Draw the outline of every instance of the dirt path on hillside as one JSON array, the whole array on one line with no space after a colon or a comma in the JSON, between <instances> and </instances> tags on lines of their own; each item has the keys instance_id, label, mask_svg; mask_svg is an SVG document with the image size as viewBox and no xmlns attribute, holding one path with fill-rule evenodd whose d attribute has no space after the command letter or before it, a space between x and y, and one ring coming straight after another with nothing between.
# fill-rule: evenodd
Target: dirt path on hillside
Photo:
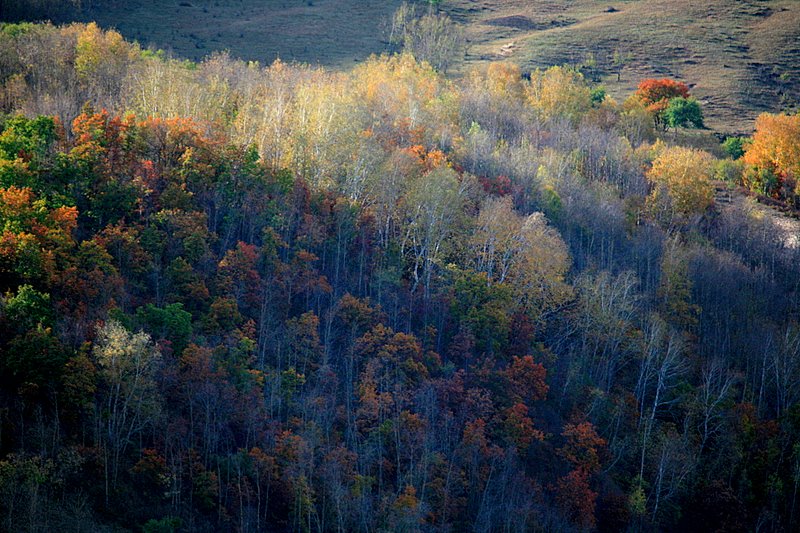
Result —
<instances>
[{"instance_id":1,"label":"dirt path on hillside","mask_svg":"<svg viewBox=\"0 0 800 533\"><path fill-rule=\"evenodd\" d=\"M780 233L779 241L783 244L784 248L790 250L800 249L800 219L770 206L758 202L754 197L747 194L743 191L729 189L726 184L720 182L715 185L715 204L718 211L722 214L745 214L768 222L770 226Z\"/></svg>"}]
</instances>

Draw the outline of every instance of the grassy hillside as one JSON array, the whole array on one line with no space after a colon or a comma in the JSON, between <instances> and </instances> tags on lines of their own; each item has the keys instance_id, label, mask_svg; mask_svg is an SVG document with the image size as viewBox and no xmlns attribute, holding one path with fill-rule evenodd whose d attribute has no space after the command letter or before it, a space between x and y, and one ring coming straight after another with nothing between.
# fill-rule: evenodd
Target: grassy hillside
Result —
<instances>
[{"instance_id":1,"label":"grassy hillside","mask_svg":"<svg viewBox=\"0 0 800 533\"><path fill-rule=\"evenodd\" d=\"M630 94L640 78L656 76L675 77L694 84L693 91L705 106L710 127L727 131L748 130L758 113L796 105L800 91L800 3L791 1L723 0L694 1L662 0L597 2L588 0L537 2L518 0L485 0L481 2L452 0L450 9L451 15L467 24L471 43L466 61L479 62L507 58L529 68L565 63L580 64L592 53L603 73L602 81L614 96ZM618 83L611 64L614 50L631 57Z\"/></svg>"},{"instance_id":2,"label":"grassy hillside","mask_svg":"<svg viewBox=\"0 0 800 533\"><path fill-rule=\"evenodd\" d=\"M344 68L359 60L384 50L385 46L382 40L384 23L390 19L401 0L146 0L101 0L88 7L73 12L69 18L82 21L94 20L103 27L115 28L127 38L137 40L145 46L152 44L160 48L169 49L178 55L199 60L214 50L229 50L233 56L270 63L277 58Z\"/></svg>"},{"instance_id":3,"label":"grassy hillside","mask_svg":"<svg viewBox=\"0 0 800 533\"><path fill-rule=\"evenodd\" d=\"M693 91L705 106L709 127L722 131L751 131L753 119L761 112L790 108L800 102L800 3L793 0L613 0L601 2L590 0L556 0L536 2L525 0L446 0L442 6L455 19L466 25L469 41L463 66L502 59L514 60L526 69L564 63L579 64L593 53L604 85L618 99L627 96L642 77L671 76L694 84ZM213 51L227 49L235 56L269 63L277 57L342 68L386 48L384 28L400 1L359 0L94 0L65 18L75 20L96 20L101 26L117 28L125 37L175 51L180 56L198 59ZM631 57L619 82L612 69L611 59L615 50Z\"/></svg>"}]
</instances>

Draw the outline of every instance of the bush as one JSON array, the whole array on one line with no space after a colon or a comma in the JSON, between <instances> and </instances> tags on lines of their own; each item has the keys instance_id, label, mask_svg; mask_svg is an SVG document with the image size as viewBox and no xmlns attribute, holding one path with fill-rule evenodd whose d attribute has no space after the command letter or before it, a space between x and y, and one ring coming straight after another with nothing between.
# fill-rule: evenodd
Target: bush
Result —
<instances>
[{"instance_id":1,"label":"bush","mask_svg":"<svg viewBox=\"0 0 800 533\"><path fill-rule=\"evenodd\" d=\"M687 127L704 128L704 120L702 110L696 99L690 98L677 97L670 99L664 114L664 121L667 126L675 128L680 127Z\"/></svg>"},{"instance_id":2,"label":"bush","mask_svg":"<svg viewBox=\"0 0 800 533\"><path fill-rule=\"evenodd\" d=\"M740 158L744 155L745 141L747 139L740 137L727 137L722 143L722 147L726 154L733 159L736 160Z\"/></svg>"},{"instance_id":3,"label":"bush","mask_svg":"<svg viewBox=\"0 0 800 533\"><path fill-rule=\"evenodd\" d=\"M741 185L743 182L744 164L737 160L724 159L718 162L715 169L715 179L734 185Z\"/></svg>"}]
</instances>

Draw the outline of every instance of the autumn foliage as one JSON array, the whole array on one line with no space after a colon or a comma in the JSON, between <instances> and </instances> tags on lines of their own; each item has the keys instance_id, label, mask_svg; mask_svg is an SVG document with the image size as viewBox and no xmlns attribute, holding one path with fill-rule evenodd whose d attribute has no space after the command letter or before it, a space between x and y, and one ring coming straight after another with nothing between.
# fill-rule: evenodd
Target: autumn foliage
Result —
<instances>
[{"instance_id":1,"label":"autumn foliage","mask_svg":"<svg viewBox=\"0 0 800 533\"><path fill-rule=\"evenodd\" d=\"M800 195L800 189L797 188L800 175L800 115L785 115L761 114L756 122L756 129L751 142L747 147L744 156L744 162L752 167L745 178L752 189L778 196Z\"/></svg>"},{"instance_id":2,"label":"autumn foliage","mask_svg":"<svg viewBox=\"0 0 800 533\"><path fill-rule=\"evenodd\" d=\"M637 98L646 106L646 108L653 116L657 125L662 124L664 113L667 109L672 99L677 98L689 99L689 88L685 83L670 79L665 78L663 79L645 79L640 82L634 95Z\"/></svg>"},{"instance_id":3,"label":"autumn foliage","mask_svg":"<svg viewBox=\"0 0 800 533\"><path fill-rule=\"evenodd\" d=\"M635 95L646 104L649 110L654 113L658 113L665 110L670 100L677 97L689 98L689 88L685 83L665 78L663 79L646 79L641 81L638 86Z\"/></svg>"},{"instance_id":4,"label":"autumn foliage","mask_svg":"<svg viewBox=\"0 0 800 533\"><path fill-rule=\"evenodd\" d=\"M800 466L800 332L796 310L798 251L784 230L729 188L717 198L721 174L764 184L774 200L790 200L797 175L795 116L763 116L742 162L719 162L702 150L665 144L673 136L653 131L653 118L671 98L689 96L685 85L669 80L645 80L636 96L619 106L572 68L557 67L526 73L512 63L490 64L452 80L407 54L369 58L348 72L277 62L264 66L216 54L196 64L146 50L94 25L0 25L0 451L0 529L11 531L513 531L795 531Z\"/></svg>"},{"instance_id":5,"label":"autumn foliage","mask_svg":"<svg viewBox=\"0 0 800 533\"><path fill-rule=\"evenodd\" d=\"M658 218L667 223L671 223L683 217L691 216L703 213L713 203L713 188L711 182L713 174L712 159L708 153L694 149L679 147L665 148L654 161L647 175L654 188L648 199Z\"/></svg>"}]
</instances>

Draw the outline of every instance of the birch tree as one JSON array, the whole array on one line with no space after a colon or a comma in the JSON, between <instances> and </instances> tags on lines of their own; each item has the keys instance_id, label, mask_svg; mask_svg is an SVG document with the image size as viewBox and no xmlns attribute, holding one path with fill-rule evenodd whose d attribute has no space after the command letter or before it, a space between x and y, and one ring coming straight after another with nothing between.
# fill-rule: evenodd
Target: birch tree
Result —
<instances>
[{"instance_id":1,"label":"birch tree","mask_svg":"<svg viewBox=\"0 0 800 533\"><path fill-rule=\"evenodd\" d=\"M103 446L105 454L106 494L108 498L109 485L116 485L120 462L130 446L160 411L157 393L155 377L161 358L160 352L146 333L142 332L134 334L125 329L118 321L110 320L98 330L93 352L99 370L98 376L104 384L98 396L98 437Z\"/></svg>"}]
</instances>

